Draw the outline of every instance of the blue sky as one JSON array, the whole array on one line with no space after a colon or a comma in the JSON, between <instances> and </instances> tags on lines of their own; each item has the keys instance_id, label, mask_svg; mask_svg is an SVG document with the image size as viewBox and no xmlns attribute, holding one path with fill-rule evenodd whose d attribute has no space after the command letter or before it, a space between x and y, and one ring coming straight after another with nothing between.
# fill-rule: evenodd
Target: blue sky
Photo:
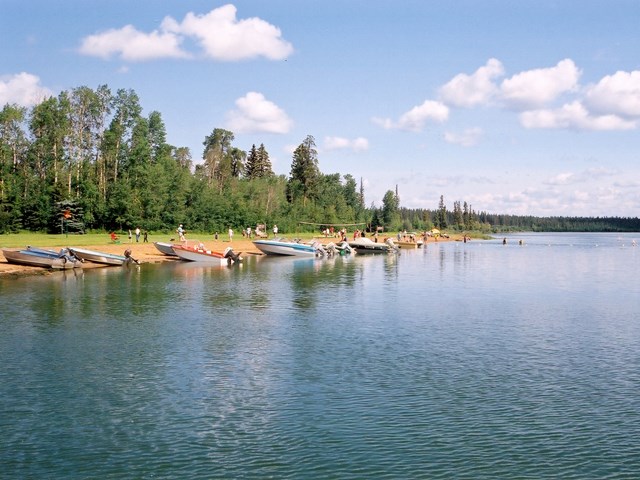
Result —
<instances>
[{"instance_id":1,"label":"blue sky","mask_svg":"<svg viewBox=\"0 0 640 480\"><path fill-rule=\"evenodd\" d=\"M636 0L568 1L286 0L208 1L168 0L0 0L0 104L13 103L30 106L48 96L80 86L134 89L145 112L160 111L166 124L169 144L189 147L196 162L201 160L204 137L217 127L235 132L234 146L247 150L264 142L277 174L289 174L292 150L309 135L315 136L322 173L349 173L365 184L366 203L380 205L384 193L397 187L402 207L436 209L441 194L450 210L455 200L470 203L475 210L523 215L638 216L640 212L640 5Z\"/></svg>"}]
</instances>

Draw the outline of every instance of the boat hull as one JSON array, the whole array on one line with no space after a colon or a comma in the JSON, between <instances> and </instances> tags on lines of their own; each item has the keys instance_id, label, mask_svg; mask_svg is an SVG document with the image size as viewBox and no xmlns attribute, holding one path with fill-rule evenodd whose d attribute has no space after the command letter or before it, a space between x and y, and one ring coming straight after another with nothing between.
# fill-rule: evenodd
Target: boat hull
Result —
<instances>
[{"instance_id":1,"label":"boat hull","mask_svg":"<svg viewBox=\"0 0 640 480\"><path fill-rule=\"evenodd\" d=\"M39 254L25 250L3 250L3 255L8 262L13 264L46 268L57 269L70 269L74 268L73 262L68 262L63 258L54 258L50 256Z\"/></svg>"},{"instance_id":2,"label":"boat hull","mask_svg":"<svg viewBox=\"0 0 640 480\"><path fill-rule=\"evenodd\" d=\"M195 249L187 247L177 246L172 246L176 256L185 261L207 263L218 265L227 265L233 263L234 261L233 257L229 255L226 256L222 253L200 249Z\"/></svg>"},{"instance_id":3,"label":"boat hull","mask_svg":"<svg viewBox=\"0 0 640 480\"><path fill-rule=\"evenodd\" d=\"M387 253L392 251L392 247L386 243L378 243L374 242L367 238L360 238L353 241L348 242L350 247L360 254L365 253L370 254L383 253Z\"/></svg>"},{"instance_id":4,"label":"boat hull","mask_svg":"<svg viewBox=\"0 0 640 480\"><path fill-rule=\"evenodd\" d=\"M85 261L89 261L95 263L113 266L122 266L130 261L124 256L89 250L72 247L68 249L77 257Z\"/></svg>"},{"instance_id":5,"label":"boat hull","mask_svg":"<svg viewBox=\"0 0 640 480\"><path fill-rule=\"evenodd\" d=\"M257 240L252 243L262 252L267 255L293 256L308 257L315 257L317 253L316 248L311 245L303 244L292 242L273 241L267 240Z\"/></svg>"},{"instance_id":6,"label":"boat hull","mask_svg":"<svg viewBox=\"0 0 640 480\"><path fill-rule=\"evenodd\" d=\"M173 249L174 245L169 243L161 242L154 242L154 245L158 251L159 251L164 255L177 257L178 256Z\"/></svg>"}]
</instances>

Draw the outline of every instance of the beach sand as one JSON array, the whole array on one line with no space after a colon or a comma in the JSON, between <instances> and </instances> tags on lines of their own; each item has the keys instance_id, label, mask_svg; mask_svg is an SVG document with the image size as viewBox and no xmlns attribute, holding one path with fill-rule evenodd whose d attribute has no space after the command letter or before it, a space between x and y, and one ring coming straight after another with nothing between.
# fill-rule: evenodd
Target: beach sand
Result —
<instances>
[{"instance_id":1,"label":"beach sand","mask_svg":"<svg viewBox=\"0 0 640 480\"><path fill-rule=\"evenodd\" d=\"M152 242L146 243L134 241L130 243L126 240L120 244L108 243L99 245L83 246L81 248L114 254L123 255L126 248L131 250L131 256L142 264L147 263L154 263L170 261L180 261L175 257L169 257L159 252ZM261 255L261 253L249 239L241 237L238 239L234 238L231 242L227 239L210 240L202 242L208 250L222 252L230 245L236 253L240 253L244 256L253 255ZM0 252L0 277L51 274L53 271L43 268L9 264ZM86 262L82 268L103 268L107 266ZM333 238L316 237L323 244L338 240ZM56 246L44 247L53 250L58 250L67 246L74 246L69 244ZM172 243L163 238L155 241ZM442 239L438 241L449 241L454 239ZM433 243L435 239L429 239L428 243Z\"/></svg>"}]
</instances>

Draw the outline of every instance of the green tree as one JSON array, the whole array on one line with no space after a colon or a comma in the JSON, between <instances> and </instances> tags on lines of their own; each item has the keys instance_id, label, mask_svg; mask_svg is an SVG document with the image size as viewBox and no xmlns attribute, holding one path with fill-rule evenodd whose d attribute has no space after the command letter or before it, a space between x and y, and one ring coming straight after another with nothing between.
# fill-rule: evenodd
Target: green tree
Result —
<instances>
[{"instance_id":1,"label":"green tree","mask_svg":"<svg viewBox=\"0 0 640 480\"><path fill-rule=\"evenodd\" d=\"M381 215L383 224L387 230L394 230L399 228L400 221L399 212L399 200L397 195L392 190L388 190L385 194L382 201L382 210Z\"/></svg>"},{"instance_id":2,"label":"green tree","mask_svg":"<svg viewBox=\"0 0 640 480\"><path fill-rule=\"evenodd\" d=\"M441 195L437 211L436 212L436 217L434 222L436 226L440 229L444 229L448 226L447 221L447 213L443 195Z\"/></svg>"},{"instance_id":3,"label":"green tree","mask_svg":"<svg viewBox=\"0 0 640 480\"><path fill-rule=\"evenodd\" d=\"M288 195L292 202L300 195L302 198L303 207L305 206L308 199L315 196L320 173L318 165L318 157L314 138L309 134L304 141L297 147L293 154L289 183L289 191Z\"/></svg>"}]
</instances>

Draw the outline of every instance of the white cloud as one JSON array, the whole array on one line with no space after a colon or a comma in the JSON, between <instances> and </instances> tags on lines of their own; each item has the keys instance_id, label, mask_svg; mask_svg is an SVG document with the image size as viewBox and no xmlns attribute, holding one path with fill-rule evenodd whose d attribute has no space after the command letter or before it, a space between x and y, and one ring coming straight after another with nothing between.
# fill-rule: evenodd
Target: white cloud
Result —
<instances>
[{"instance_id":1,"label":"white cloud","mask_svg":"<svg viewBox=\"0 0 640 480\"><path fill-rule=\"evenodd\" d=\"M266 99L263 94L256 92L250 92L235 101L237 109L227 113L227 127L232 131L239 133L258 133L258 132L283 134L289 132L292 126L292 121L283 110L274 103Z\"/></svg>"},{"instance_id":2,"label":"white cloud","mask_svg":"<svg viewBox=\"0 0 640 480\"><path fill-rule=\"evenodd\" d=\"M360 152L365 151L369 149L369 143L366 138L360 137L353 139L349 139L341 137L333 137L329 136L324 138L324 149L328 151L335 150L349 149L355 152Z\"/></svg>"},{"instance_id":3,"label":"white cloud","mask_svg":"<svg viewBox=\"0 0 640 480\"><path fill-rule=\"evenodd\" d=\"M236 16L237 10L235 6L229 4L215 9L204 15L197 15L189 12L182 22L178 23L170 17L165 18L162 25L166 30L194 38L199 42L208 57L218 60L233 61L253 58L261 56L273 60L279 60L287 58L293 51L292 44L282 39L280 29L259 18L252 18L237 20Z\"/></svg>"},{"instance_id":4,"label":"white cloud","mask_svg":"<svg viewBox=\"0 0 640 480\"><path fill-rule=\"evenodd\" d=\"M629 72L619 71L612 75L603 78L595 85L589 87L586 92L585 99L585 103L589 108L598 113L609 113L627 117L640 117L640 71L635 71Z\"/></svg>"},{"instance_id":5,"label":"white cloud","mask_svg":"<svg viewBox=\"0 0 640 480\"><path fill-rule=\"evenodd\" d=\"M471 75L463 74L458 74L446 84L440 88L440 98L445 104L461 107L472 107L488 103L497 92L497 87L492 80L503 75L504 71L502 63L498 60L493 58L488 60L485 66L481 67Z\"/></svg>"},{"instance_id":6,"label":"white cloud","mask_svg":"<svg viewBox=\"0 0 640 480\"><path fill-rule=\"evenodd\" d=\"M557 129L598 130L630 130L636 128L636 121L629 121L615 115L608 115L592 116L580 102L576 101L556 109L548 109L527 111L520 114L520 122L526 128L532 129L536 128Z\"/></svg>"},{"instance_id":7,"label":"white cloud","mask_svg":"<svg viewBox=\"0 0 640 480\"><path fill-rule=\"evenodd\" d=\"M397 129L418 132L422 130L427 121L433 121L441 123L447 120L449 115L449 108L441 102L427 100L422 104L413 108L409 111L403 114L397 122L387 119L373 118L372 121L385 129Z\"/></svg>"},{"instance_id":8,"label":"white cloud","mask_svg":"<svg viewBox=\"0 0 640 480\"><path fill-rule=\"evenodd\" d=\"M46 98L52 96L52 92L48 89L40 85L40 79L38 76L24 72L18 74L5 76L0 76L0 105L11 104L16 104L27 107L35 105L39 103Z\"/></svg>"},{"instance_id":9,"label":"white cloud","mask_svg":"<svg viewBox=\"0 0 640 480\"><path fill-rule=\"evenodd\" d=\"M163 58L190 58L195 56L181 47L185 39L195 39L207 57L223 61L234 61L260 57L276 60L284 59L292 53L293 49L291 44L282 39L280 29L259 18L251 18L240 20L236 18L237 8L229 4L212 10L208 14L199 15L189 12L180 23L168 15L162 22L159 28L149 33L141 32L131 25L127 25L119 29L112 29L85 37L81 42L79 52L83 54L108 59L115 56L127 61L142 61Z\"/></svg>"},{"instance_id":10,"label":"white cloud","mask_svg":"<svg viewBox=\"0 0 640 480\"><path fill-rule=\"evenodd\" d=\"M478 127L468 129L464 130L461 134L457 134L452 132L445 132L444 138L447 143L456 144L465 147L470 147L476 145L479 141L483 133L482 129Z\"/></svg>"},{"instance_id":11,"label":"white cloud","mask_svg":"<svg viewBox=\"0 0 640 480\"><path fill-rule=\"evenodd\" d=\"M161 58L188 58L188 54L180 48L182 38L173 33L155 30L150 33L140 32L129 24L119 29L113 29L86 37L82 40L79 52L86 55L95 56L105 59L117 56L126 61L143 61Z\"/></svg>"},{"instance_id":12,"label":"white cloud","mask_svg":"<svg viewBox=\"0 0 640 480\"><path fill-rule=\"evenodd\" d=\"M511 106L527 108L543 106L556 99L559 95L576 90L581 73L572 60L566 59L559 62L555 67L529 70L515 75L503 81L501 85L502 98Z\"/></svg>"}]
</instances>

